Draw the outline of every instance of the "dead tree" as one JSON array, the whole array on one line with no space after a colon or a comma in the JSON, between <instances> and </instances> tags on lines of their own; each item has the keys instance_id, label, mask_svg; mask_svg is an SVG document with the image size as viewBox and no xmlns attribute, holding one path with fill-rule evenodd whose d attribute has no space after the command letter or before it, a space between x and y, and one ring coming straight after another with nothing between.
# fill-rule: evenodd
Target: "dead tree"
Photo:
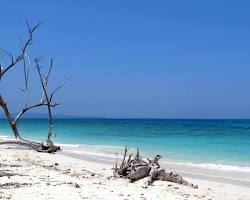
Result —
<instances>
[{"instance_id":1,"label":"dead tree","mask_svg":"<svg viewBox=\"0 0 250 200\"><path fill-rule=\"evenodd\" d=\"M128 149L126 146L125 149L122 161L120 167L117 166L117 159L114 169L114 176L118 177L117 176L131 180L131 182L136 181L140 179L146 178L146 185L150 185L151 184L156 180L168 181L173 182L184 185L190 186L194 188L198 188L198 186L188 182L183 177L176 173L172 171L168 171L167 169L163 169L160 167L159 160L161 157L160 155L156 155L153 159L142 159L139 153L139 149L137 147L137 153L132 159L132 154L128 155L127 157Z\"/></svg>"},{"instance_id":2,"label":"dead tree","mask_svg":"<svg viewBox=\"0 0 250 200\"><path fill-rule=\"evenodd\" d=\"M0 61L0 81L2 81L5 76L7 72L19 65L23 65L24 76L24 80L25 88L20 90L23 91L25 98L25 104L22 110L17 114L15 118L12 118L11 114L8 108L7 104L0 93L0 107L2 107L8 122L13 132L14 136L16 140L10 140L0 142L0 144L14 144L23 145L31 148L39 152L53 153L61 149L60 147L55 145L54 144L51 138L53 134L52 133L53 122L52 121L52 114L51 109L60 104L58 103L53 103L53 98L56 92L62 88L66 81L57 87L50 93L48 91L49 76L53 67L53 59L51 59L49 69L47 73L43 74L41 69L42 67L42 58L34 58L34 64L37 70L41 87L41 98L40 102L29 106L28 99L29 87L29 67L27 63L30 60L27 54L28 47L32 44L33 40L33 34L39 27L42 23L38 23L35 27L31 27L26 19L26 24L28 28L28 37L22 45L20 53L15 57L10 53L4 50L1 51L10 58L10 63L5 66ZM38 107L47 107L48 113L48 123L49 125L47 138L45 142L37 142L24 139L20 134L17 127L17 124L21 117L27 112Z\"/></svg>"}]
</instances>

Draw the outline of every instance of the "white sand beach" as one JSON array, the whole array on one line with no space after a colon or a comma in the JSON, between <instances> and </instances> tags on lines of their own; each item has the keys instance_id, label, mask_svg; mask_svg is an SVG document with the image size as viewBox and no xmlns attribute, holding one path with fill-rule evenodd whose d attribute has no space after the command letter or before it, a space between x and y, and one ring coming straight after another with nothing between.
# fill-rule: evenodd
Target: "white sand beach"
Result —
<instances>
[{"instance_id":1,"label":"white sand beach","mask_svg":"<svg viewBox=\"0 0 250 200\"><path fill-rule=\"evenodd\" d=\"M61 153L53 154L46 154L24 149L15 149L11 147L0 146L0 163L2 176L0 178L0 199L16 199L20 200L39 199L92 199L161 199L173 200L175 199L182 200L193 199L216 200L250 200L250 191L248 186L243 184L227 183L222 181L208 180L184 177L189 181L196 184L200 187L197 189L169 182L155 181L152 186L144 187L144 180L131 183L127 180L113 177L112 165L105 163L100 160L81 159L67 156ZM17 173L13 176L3 175L3 173Z\"/></svg>"},{"instance_id":2,"label":"white sand beach","mask_svg":"<svg viewBox=\"0 0 250 200\"><path fill-rule=\"evenodd\" d=\"M1 1L0 62L0 200L81 200L85 199L98 200L250 200L250 12L250 1L203 1L199 0L187 1L68 1L30 1L7 0Z\"/></svg>"}]
</instances>

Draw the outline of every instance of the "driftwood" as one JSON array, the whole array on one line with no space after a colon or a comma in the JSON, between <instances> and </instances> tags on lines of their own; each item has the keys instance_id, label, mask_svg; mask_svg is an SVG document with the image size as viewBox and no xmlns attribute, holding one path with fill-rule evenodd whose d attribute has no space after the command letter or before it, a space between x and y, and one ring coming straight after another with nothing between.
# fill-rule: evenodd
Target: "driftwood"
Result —
<instances>
[{"instance_id":1,"label":"driftwood","mask_svg":"<svg viewBox=\"0 0 250 200\"><path fill-rule=\"evenodd\" d=\"M159 160L161 157L160 155L156 155L153 159L148 159L146 160L140 157L139 150L137 147L137 154L132 159L132 154L128 155L127 157L128 149L126 146L125 149L122 161L120 167L118 167L117 160L114 169L114 176L118 176L121 177L126 178L132 181L136 181L140 179L146 178L147 179L146 184L148 185L152 184L155 180L168 181L184 185L190 186L194 188L198 188L198 186L191 183L182 178L183 177L176 173L172 171L168 171L167 169L163 169L160 167Z\"/></svg>"},{"instance_id":2,"label":"driftwood","mask_svg":"<svg viewBox=\"0 0 250 200\"><path fill-rule=\"evenodd\" d=\"M27 176L27 175L16 173L5 172L0 170L0 177L8 176L6 177L15 176Z\"/></svg>"},{"instance_id":3,"label":"driftwood","mask_svg":"<svg viewBox=\"0 0 250 200\"><path fill-rule=\"evenodd\" d=\"M0 142L0 145L9 144L17 145L21 145L24 146L29 147L34 150L38 152L53 153L54 153L61 150L59 146L54 145L54 143L50 140L46 140L45 142L41 142L41 143L33 141L22 139L20 140L8 140Z\"/></svg>"},{"instance_id":4,"label":"driftwood","mask_svg":"<svg viewBox=\"0 0 250 200\"><path fill-rule=\"evenodd\" d=\"M29 84L29 68L30 58L27 53L27 49L33 42L33 34L39 27L41 23L38 23L35 27L31 27L26 19L26 24L28 28L28 38L22 43L22 47L20 53L15 57L10 53L2 49L0 51L6 55L10 58L10 62L6 66L0 61L0 82L8 71L12 70L16 65L23 64L24 80L25 87L20 89L24 94L25 100L25 105L17 115L15 118L12 118L7 105L2 95L0 93L0 106L3 110L5 114L7 120L13 132L14 136L16 140L13 140L0 142L0 144L14 144L26 146L31 148L39 152L53 153L60 150L60 147L54 145L52 138L52 129L53 125L52 118L52 108L56 107L60 103L52 103L55 93L60 90L67 80L57 87L50 93L48 91L48 82L49 78L53 65L53 59L50 60L50 64L49 69L47 73L42 73L42 65L41 58L35 58L34 60L37 71L39 76L39 80L41 87L41 98L39 102L30 106L28 102ZM47 107L48 113L48 132L46 141L42 142L37 142L24 139L20 135L17 127L17 123L22 116L27 112L38 107Z\"/></svg>"}]
</instances>

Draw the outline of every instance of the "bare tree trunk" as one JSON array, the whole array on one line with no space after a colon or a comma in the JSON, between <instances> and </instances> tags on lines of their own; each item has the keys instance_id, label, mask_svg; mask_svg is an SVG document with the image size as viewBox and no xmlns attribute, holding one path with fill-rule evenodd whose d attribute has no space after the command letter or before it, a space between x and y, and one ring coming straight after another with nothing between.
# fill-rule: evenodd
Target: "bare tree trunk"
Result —
<instances>
[{"instance_id":1,"label":"bare tree trunk","mask_svg":"<svg viewBox=\"0 0 250 200\"><path fill-rule=\"evenodd\" d=\"M11 127L15 137L17 140L22 138L20 136L18 130L15 123L12 122L12 118L10 113L7 107L7 106L0 93L0 105L3 109L7 119L10 125L10 127Z\"/></svg>"},{"instance_id":2,"label":"bare tree trunk","mask_svg":"<svg viewBox=\"0 0 250 200\"><path fill-rule=\"evenodd\" d=\"M3 66L0 59L0 82L5 74L17 65L23 62L25 88L20 90L24 93L25 99L25 104L23 108L19 113L13 120L11 115L8 109L7 104L0 93L0 106L3 110L16 139L16 141L10 140L12 141L6 141L0 142L0 144L17 144L26 146L30 147L35 150L40 152L44 152L53 153L60 150L60 147L54 145L51 139L52 135L52 124L53 126L52 118L52 114L51 109L60 104L56 103L52 103L53 97L56 92L65 84L68 79L60 85L54 89L52 93L49 94L48 89L48 81L49 77L53 64L53 59L51 59L49 70L47 74L43 74L41 71L42 66L41 63L41 58L35 58L35 66L38 71L40 83L42 87L42 93L41 102L30 106L28 106L28 89L29 71L29 67L26 62L26 59L30 60L26 52L28 47L32 44L33 36L33 32L39 27L41 23L39 23L35 26L32 29L26 19L26 24L28 28L28 39L24 42L20 53L15 57L10 53L2 49L0 51L2 52L10 58L10 62L7 66ZM47 140L44 142L39 143L34 141L26 140L21 137L17 128L17 123L22 116L28 111L35 108L45 106L46 106L48 110L48 121L49 125L48 129Z\"/></svg>"},{"instance_id":3,"label":"bare tree trunk","mask_svg":"<svg viewBox=\"0 0 250 200\"><path fill-rule=\"evenodd\" d=\"M2 107L8 121L11 127L13 132L16 139L16 141L6 141L0 142L0 145L7 144L16 144L26 146L31 148L39 152L42 152L53 153L60 150L60 148L59 146L55 146L53 142L50 140L45 141L47 142L40 143L28 140L23 139L19 134L16 124L18 120L22 115L25 112L30 108L23 109L21 113L19 113L15 119L14 122L8 109L7 105L3 99L1 95L0 96L0 106ZM37 105L41 105L42 104L37 104L35 107L37 106L38 107ZM35 106L32 106L31 109L32 108Z\"/></svg>"}]
</instances>

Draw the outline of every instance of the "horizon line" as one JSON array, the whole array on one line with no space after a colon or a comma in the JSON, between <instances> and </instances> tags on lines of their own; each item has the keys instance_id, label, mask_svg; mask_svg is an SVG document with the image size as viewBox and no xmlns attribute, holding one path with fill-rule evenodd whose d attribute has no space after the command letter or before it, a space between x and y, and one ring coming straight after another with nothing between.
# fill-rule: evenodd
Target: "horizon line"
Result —
<instances>
[{"instance_id":1,"label":"horizon line","mask_svg":"<svg viewBox=\"0 0 250 200\"><path fill-rule=\"evenodd\" d=\"M86 116L88 117L82 116L56 116L52 118L55 119L84 119L89 120L87 119L105 120L250 120L250 118L170 118L172 117L166 118L148 117L96 117ZM26 119L47 119L47 117L42 117L44 116L38 117L33 117L29 116L31 117L25 117L19 120ZM7 120L6 117L0 115L0 119Z\"/></svg>"}]
</instances>

